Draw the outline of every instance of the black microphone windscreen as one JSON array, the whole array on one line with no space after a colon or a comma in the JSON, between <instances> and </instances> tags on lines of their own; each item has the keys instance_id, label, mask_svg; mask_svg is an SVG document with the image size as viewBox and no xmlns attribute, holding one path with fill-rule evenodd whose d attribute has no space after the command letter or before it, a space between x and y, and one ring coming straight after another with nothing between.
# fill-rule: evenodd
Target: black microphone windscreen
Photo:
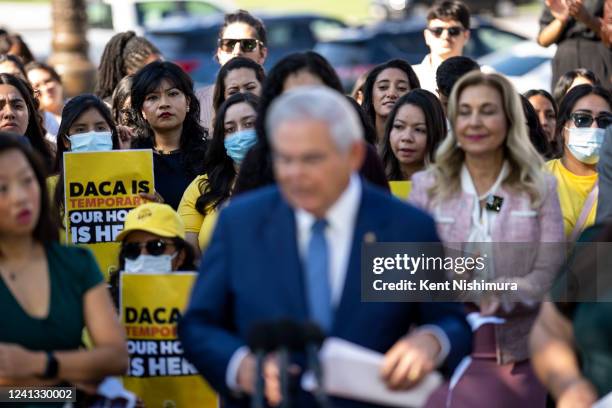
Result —
<instances>
[{"instance_id":1,"label":"black microphone windscreen","mask_svg":"<svg viewBox=\"0 0 612 408\"><path fill-rule=\"evenodd\" d=\"M253 351L270 351L276 348L276 337L275 339L276 332L274 329L274 324L267 322L261 322L253 325L249 331L247 338L247 346Z\"/></svg>"},{"instance_id":2,"label":"black microphone windscreen","mask_svg":"<svg viewBox=\"0 0 612 408\"><path fill-rule=\"evenodd\" d=\"M275 326L279 346L284 346L295 351L302 351L305 345L304 340L302 326L293 320L284 319L286 320L280 320Z\"/></svg>"},{"instance_id":3,"label":"black microphone windscreen","mask_svg":"<svg viewBox=\"0 0 612 408\"><path fill-rule=\"evenodd\" d=\"M304 341L307 343L314 343L318 347L320 347L326 337L320 327L316 323L308 322L303 325Z\"/></svg>"}]
</instances>

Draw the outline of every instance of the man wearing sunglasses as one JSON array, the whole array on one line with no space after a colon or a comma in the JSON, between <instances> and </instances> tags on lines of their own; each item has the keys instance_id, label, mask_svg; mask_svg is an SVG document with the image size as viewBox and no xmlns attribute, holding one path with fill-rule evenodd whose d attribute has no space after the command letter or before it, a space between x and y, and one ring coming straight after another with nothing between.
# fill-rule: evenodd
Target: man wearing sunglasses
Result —
<instances>
[{"instance_id":1,"label":"man wearing sunglasses","mask_svg":"<svg viewBox=\"0 0 612 408\"><path fill-rule=\"evenodd\" d=\"M240 56L248 58L263 66L268 52L267 45L267 36L266 29L262 21L245 10L239 10L234 13L229 13L225 15L224 22L220 30L217 41L217 49L215 55L215 60L222 66L235 57ZM214 84L210 84L196 91L196 95L200 103L200 119L201 125L210 130L212 125L214 112L213 105Z\"/></svg>"},{"instance_id":2,"label":"man wearing sunglasses","mask_svg":"<svg viewBox=\"0 0 612 408\"><path fill-rule=\"evenodd\" d=\"M461 0L444 0L436 2L429 10L427 17L427 27L424 31L425 41L431 51L419 65L412 66L418 77L422 88L437 93L436 76L437 69L442 62L449 58L462 55L464 47L470 36L470 14L468 8Z\"/></svg>"}]
</instances>

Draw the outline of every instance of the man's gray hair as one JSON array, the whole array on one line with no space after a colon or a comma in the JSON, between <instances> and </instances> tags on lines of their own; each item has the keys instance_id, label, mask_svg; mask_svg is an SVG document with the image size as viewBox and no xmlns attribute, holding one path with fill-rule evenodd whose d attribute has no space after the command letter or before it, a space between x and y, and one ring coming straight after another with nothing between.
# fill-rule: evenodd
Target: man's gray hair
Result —
<instances>
[{"instance_id":1,"label":"man's gray hair","mask_svg":"<svg viewBox=\"0 0 612 408\"><path fill-rule=\"evenodd\" d=\"M268 139L273 145L273 136L276 129L281 123L289 121L312 120L325 122L329 127L333 141L340 151L346 152L353 143L364 140L362 123L355 109L346 98L347 97L330 88L322 86L304 86L288 91L277 98L271 105L268 111L265 124Z\"/></svg>"}]
</instances>

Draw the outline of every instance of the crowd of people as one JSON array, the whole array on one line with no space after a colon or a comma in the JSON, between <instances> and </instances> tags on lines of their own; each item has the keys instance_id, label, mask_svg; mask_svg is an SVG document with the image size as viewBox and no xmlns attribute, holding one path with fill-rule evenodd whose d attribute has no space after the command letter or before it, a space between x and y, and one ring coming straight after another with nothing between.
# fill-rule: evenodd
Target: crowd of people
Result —
<instances>
[{"instance_id":1,"label":"crowd of people","mask_svg":"<svg viewBox=\"0 0 612 408\"><path fill-rule=\"evenodd\" d=\"M266 403L277 407L287 396L277 353L266 356L260 379L258 358L246 344L251 330L260 321L289 318L299 322L314 321L327 336L341 338L385 355L378 375L391 391L409 389L437 369L446 379L429 397L426 407L587 407L612 392L612 329L610 303L567 298L562 283L569 273L592 277L596 268L576 243L610 242L612 230L612 1L547 0L540 22L539 44L558 44L553 64L553 93L537 88L520 95L508 79L462 54L470 35L470 11L461 0L439 0L429 8L424 36L430 52L418 66L397 58L372 68L347 97L333 65L312 50L288 55L266 72L262 66L268 54L266 27L245 9L227 14L219 34L215 62L220 65L216 82L199 89L179 66L166 60L154 44L132 32L118 33L108 42L99 67L95 92L65 98L61 77L52 67L35 59L19 36L0 29L0 305L5 317L0 320L0 386L75 385L81 399L94 394L103 378L124 375L129 361L126 340L117 313L122 273L200 271L177 329L186 357L220 396L224 407L248 407L262 378ZM64 153L120 150L151 149L153 157L154 190L140 194L145 203L129 211L120 236L119 269L106 281L89 249L66 244ZM497 282L515 282L520 293L484 293L465 302L362 302L361 250L363 242L438 243L488 256L487 277ZM293 406L317 407L321 400L297 385ZM330 407L380 407L345 396L329 396ZM304 358L297 355L289 375L298 379L303 373ZM599 288L602 298L610 300L611 288ZM563 247L562 253L549 250L548 244Z\"/></svg>"}]
</instances>

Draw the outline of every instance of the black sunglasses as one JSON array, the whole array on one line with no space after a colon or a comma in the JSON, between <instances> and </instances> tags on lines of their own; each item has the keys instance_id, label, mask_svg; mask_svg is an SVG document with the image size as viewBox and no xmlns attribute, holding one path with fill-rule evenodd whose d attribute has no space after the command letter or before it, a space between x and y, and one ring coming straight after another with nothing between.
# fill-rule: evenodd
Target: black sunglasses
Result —
<instances>
[{"instance_id":1,"label":"black sunglasses","mask_svg":"<svg viewBox=\"0 0 612 408\"><path fill-rule=\"evenodd\" d=\"M461 27L455 26L446 28L442 27L438 27L430 28L432 27L427 28L435 37L439 38L445 30L446 31L448 32L449 36L454 37L459 36L465 29Z\"/></svg>"},{"instance_id":2,"label":"black sunglasses","mask_svg":"<svg viewBox=\"0 0 612 408\"><path fill-rule=\"evenodd\" d=\"M570 115L570 119L572 119L575 127L580 128L584 128L591 127L592 123L596 121L598 127L604 129L605 129L612 124L612 114L608 112L609 113L603 113L596 117L594 117L590 114L585 112L575 112Z\"/></svg>"},{"instance_id":3,"label":"black sunglasses","mask_svg":"<svg viewBox=\"0 0 612 408\"><path fill-rule=\"evenodd\" d=\"M156 239L143 242L134 242L124 243L122 246L122 251L125 258L130 259L135 259L141 254L143 246L146 249L148 254L155 256L162 255L166 250L169 245L175 245L171 242L167 242L161 239Z\"/></svg>"},{"instance_id":4,"label":"black sunglasses","mask_svg":"<svg viewBox=\"0 0 612 408\"><path fill-rule=\"evenodd\" d=\"M218 39L218 45L221 50L228 53L233 51L237 43L240 43L240 47L243 52L251 52L255 50L260 43L260 41L256 39Z\"/></svg>"}]
</instances>

